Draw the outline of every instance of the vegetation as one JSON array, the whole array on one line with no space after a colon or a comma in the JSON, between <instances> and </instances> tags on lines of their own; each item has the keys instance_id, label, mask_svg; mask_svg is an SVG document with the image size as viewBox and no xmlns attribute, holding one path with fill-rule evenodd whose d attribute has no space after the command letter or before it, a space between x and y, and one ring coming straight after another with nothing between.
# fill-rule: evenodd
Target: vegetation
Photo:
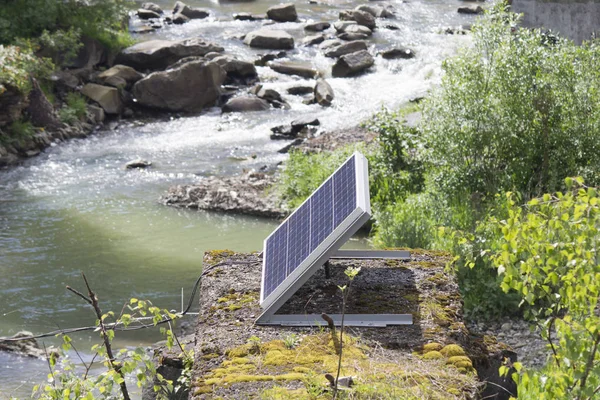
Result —
<instances>
[{"instance_id":1,"label":"vegetation","mask_svg":"<svg viewBox=\"0 0 600 400\"><path fill-rule=\"evenodd\" d=\"M65 104L59 111L59 116L62 122L69 124L73 124L75 121L82 120L86 115L87 110L86 101L84 97L78 93L74 92L67 94Z\"/></svg>"},{"instance_id":2,"label":"vegetation","mask_svg":"<svg viewBox=\"0 0 600 400\"><path fill-rule=\"evenodd\" d=\"M543 369L526 371L518 364L504 366L502 373L514 372L521 398L558 398L591 399L600 396L600 322L599 318L600 272L598 249L600 218L598 212L599 202L596 186L600 184L599 134L600 130L600 74L595 66L600 58L600 42L593 41L577 46L565 39L518 27L518 16L506 11L504 4L498 4L473 28L474 46L444 62L442 84L422 105L422 121L415 127L404 126L401 114L382 111L367 124L379 133L378 145L368 148L374 216L374 242L381 247L403 246L445 249L454 253L453 269L459 278L467 317L488 318L520 313L542 332L553 355ZM324 155L291 156L289 169L300 177L302 168L313 169L349 154L347 147L328 157ZM435 359L444 356L433 349L427 358ZM315 178L310 185L316 187L320 182ZM301 202L300 195L292 204Z\"/></svg>"},{"instance_id":3,"label":"vegetation","mask_svg":"<svg viewBox=\"0 0 600 400\"><path fill-rule=\"evenodd\" d=\"M158 374L152 357L144 348L122 349L113 354L112 344L116 330L126 329L131 325L139 326L140 322L145 319L151 320L154 325L176 319L177 315L152 305L149 301L132 298L118 317L112 312L102 313L95 295L84 276L88 292L87 296L77 290L67 287L71 291L92 305L98 317L96 324L102 342L91 347L91 351L94 356L89 363L85 362L68 335L62 334L62 348L48 356L49 373L47 383L34 386L32 398L49 400L80 399L99 399L130 398L126 380L133 379L140 389L144 384L154 381L153 387L158 399L166 399L182 390L187 390L190 384L191 366L193 359L193 351L189 351L178 341L169 324L169 329L160 329L167 337L166 345L170 349L179 345L184 365L184 371L178 382L168 381ZM106 370L101 373L90 373L95 362L105 365ZM67 352L74 352L83 366L78 366ZM125 313L125 308L132 313Z\"/></svg>"},{"instance_id":4,"label":"vegetation","mask_svg":"<svg viewBox=\"0 0 600 400\"><path fill-rule=\"evenodd\" d=\"M117 50L129 44L131 40L127 32L126 15L128 0L91 0L84 2L76 0L8 0L0 9L0 44L10 44L19 38L36 38L42 36L42 45L45 37L52 37L56 40L63 36L65 40L61 41L64 43L76 36L84 35L98 40L109 48Z\"/></svg>"},{"instance_id":5,"label":"vegetation","mask_svg":"<svg viewBox=\"0 0 600 400\"><path fill-rule=\"evenodd\" d=\"M16 46L6 46L0 45L0 65L3 65L0 69L0 95L10 88L26 95L31 89L31 85L30 76L34 76L44 78L48 77L55 67L49 59L36 57L31 48L24 48Z\"/></svg>"}]
</instances>

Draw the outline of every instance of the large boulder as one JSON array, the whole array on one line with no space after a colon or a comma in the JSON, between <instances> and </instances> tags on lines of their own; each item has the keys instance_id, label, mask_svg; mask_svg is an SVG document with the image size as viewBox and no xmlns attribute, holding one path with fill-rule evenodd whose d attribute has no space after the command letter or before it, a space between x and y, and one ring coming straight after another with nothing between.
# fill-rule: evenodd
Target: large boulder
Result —
<instances>
[{"instance_id":1,"label":"large boulder","mask_svg":"<svg viewBox=\"0 0 600 400\"><path fill-rule=\"evenodd\" d=\"M278 49L285 50L294 48L294 39L289 33L279 30L272 30L263 29L254 31L247 34L243 42L253 48L273 49L278 50Z\"/></svg>"},{"instance_id":2,"label":"large boulder","mask_svg":"<svg viewBox=\"0 0 600 400\"><path fill-rule=\"evenodd\" d=\"M280 22L293 22L297 20L297 12L294 4L292 2L287 4L282 4L270 7L267 11L267 17L275 21Z\"/></svg>"},{"instance_id":3,"label":"large boulder","mask_svg":"<svg viewBox=\"0 0 600 400\"><path fill-rule=\"evenodd\" d=\"M97 78L99 80L103 83L109 84L109 81L115 79L119 79L123 80L126 84L126 86L132 85L144 77L145 76L134 69L128 66L118 64L103 72L98 75Z\"/></svg>"},{"instance_id":4,"label":"large boulder","mask_svg":"<svg viewBox=\"0 0 600 400\"><path fill-rule=\"evenodd\" d=\"M345 21L355 21L357 24L365 26L372 30L376 27L376 21L374 16L369 13L365 11L357 10L347 10L339 12L339 16L340 20Z\"/></svg>"},{"instance_id":5,"label":"large boulder","mask_svg":"<svg viewBox=\"0 0 600 400\"><path fill-rule=\"evenodd\" d=\"M242 80L245 82L256 80L258 76L257 73L256 68L253 63L236 59L227 55L220 55L220 56L213 58L212 61L218 63L226 71L228 79L233 81Z\"/></svg>"},{"instance_id":6,"label":"large boulder","mask_svg":"<svg viewBox=\"0 0 600 400\"><path fill-rule=\"evenodd\" d=\"M339 57L347 54L352 53L363 50L367 50L367 46L366 42L362 41L350 41L330 48L325 52L325 56L330 57Z\"/></svg>"},{"instance_id":7,"label":"large boulder","mask_svg":"<svg viewBox=\"0 0 600 400\"><path fill-rule=\"evenodd\" d=\"M98 103L104 110L108 114L120 114L123 108L123 104L118 89L111 87L91 83L88 83L81 89L81 93L92 100Z\"/></svg>"},{"instance_id":8,"label":"large boulder","mask_svg":"<svg viewBox=\"0 0 600 400\"><path fill-rule=\"evenodd\" d=\"M189 19L202 19L208 17L210 14L209 10L201 8L193 8L180 1L177 1L174 6L173 12L173 16L182 15Z\"/></svg>"},{"instance_id":9,"label":"large boulder","mask_svg":"<svg viewBox=\"0 0 600 400\"><path fill-rule=\"evenodd\" d=\"M330 106L334 98L334 94L333 90L329 84L323 79L319 79L316 84L314 90L314 96L315 100L319 105L324 106Z\"/></svg>"},{"instance_id":10,"label":"large boulder","mask_svg":"<svg viewBox=\"0 0 600 400\"><path fill-rule=\"evenodd\" d=\"M264 111L269 109L270 107L269 103L265 100L257 97L251 96L242 96L231 99L224 105L222 109L223 113L234 112L245 112Z\"/></svg>"},{"instance_id":11,"label":"large boulder","mask_svg":"<svg viewBox=\"0 0 600 400\"><path fill-rule=\"evenodd\" d=\"M318 76L318 71L310 66L303 64L295 62L269 62L269 67L275 71L283 74L292 75L296 75L307 78L313 78Z\"/></svg>"},{"instance_id":12,"label":"large boulder","mask_svg":"<svg viewBox=\"0 0 600 400\"><path fill-rule=\"evenodd\" d=\"M153 40L139 43L123 50L116 58L116 63L126 65L134 68L139 71L150 70L154 71L164 69L170 65L183 58L191 56L203 56L210 52L222 52L225 50L220 46L210 43L198 38L191 38L176 41L158 40Z\"/></svg>"},{"instance_id":13,"label":"large boulder","mask_svg":"<svg viewBox=\"0 0 600 400\"><path fill-rule=\"evenodd\" d=\"M340 57L331 70L334 77L346 77L356 75L361 73L370 67L374 64L374 59L367 50L362 50L357 52L348 54Z\"/></svg>"},{"instance_id":14,"label":"large boulder","mask_svg":"<svg viewBox=\"0 0 600 400\"><path fill-rule=\"evenodd\" d=\"M214 62L193 61L163 72L156 72L137 82L133 89L133 93L139 104L148 107L172 111L197 112L215 103L221 94L220 88L226 77L226 73L220 65Z\"/></svg>"}]
</instances>

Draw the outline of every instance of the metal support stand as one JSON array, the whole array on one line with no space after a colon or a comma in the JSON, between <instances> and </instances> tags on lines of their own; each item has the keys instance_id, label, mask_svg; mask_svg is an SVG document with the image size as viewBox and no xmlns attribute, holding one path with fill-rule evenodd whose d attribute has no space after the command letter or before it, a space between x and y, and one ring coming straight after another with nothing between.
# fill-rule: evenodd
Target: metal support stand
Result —
<instances>
[{"instance_id":1,"label":"metal support stand","mask_svg":"<svg viewBox=\"0 0 600 400\"><path fill-rule=\"evenodd\" d=\"M412 325L413 321L412 314L344 314L344 326L363 327L385 327L393 325ZM410 260L410 252L403 250L337 250L323 265L327 279L331 279L330 265L329 260L334 259L387 259ZM284 315L274 314L268 315L262 314L256 322L259 325L295 326L310 327L328 326L327 322L319 314L294 314ZM341 314L329 314L336 326L341 326Z\"/></svg>"}]
</instances>

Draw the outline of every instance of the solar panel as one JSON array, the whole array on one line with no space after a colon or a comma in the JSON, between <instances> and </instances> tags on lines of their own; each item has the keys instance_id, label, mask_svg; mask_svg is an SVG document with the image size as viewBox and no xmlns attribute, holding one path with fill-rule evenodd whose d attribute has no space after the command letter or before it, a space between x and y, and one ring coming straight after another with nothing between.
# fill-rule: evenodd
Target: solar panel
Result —
<instances>
[{"instance_id":1,"label":"solar panel","mask_svg":"<svg viewBox=\"0 0 600 400\"><path fill-rule=\"evenodd\" d=\"M366 158L360 152L355 152L303 203L265 240L264 245L260 303L264 311L262 316L271 315L336 251L370 218L370 202L368 184L368 170Z\"/></svg>"}]
</instances>

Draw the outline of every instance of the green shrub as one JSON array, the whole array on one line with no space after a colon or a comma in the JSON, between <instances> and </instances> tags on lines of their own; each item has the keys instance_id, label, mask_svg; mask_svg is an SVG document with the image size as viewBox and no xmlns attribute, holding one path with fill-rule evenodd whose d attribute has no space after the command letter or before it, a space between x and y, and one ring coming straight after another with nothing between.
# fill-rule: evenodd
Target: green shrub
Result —
<instances>
[{"instance_id":1,"label":"green shrub","mask_svg":"<svg viewBox=\"0 0 600 400\"><path fill-rule=\"evenodd\" d=\"M35 133L35 129L32 123L23 119L21 119L11 123L8 127L3 135L0 135L0 141L4 144L19 144L31 138Z\"/></svg>"},{"instance_id":2,"label":"green shrub","mask_svg":"<svg viewBox=\"0 0 600 400\"><path fill-rule=\"evenodd\" d=\"M6 46L0 45L0 64L3 68L0 68L0 96L9 87L13 87L25 95L31 90L30 76L33 75L39 80L43 80L49 77L54 68L53 62L46 58L39 58L35 56L30 48L23 48L16 46Z\"/></svg>"},{"instance_id":3,"label":"green shrub","mask_svg":"<svg viewBox=\"0 0 600 400\"><path fill-rule=\"evenodd\" d=\"M568 191L564 193L546 194L539 198L532 199L524 208L511 192L507 196L507 219L491 221L500 233L497 246L489 251L489 256L502 279L502 288L506 291L513 291L519 294L527 318L541 330L542 335L547 341L553 353L545 369L515 374L520 398L595 399L600 391L600 252L598 245L600 238L600 201L597 188L585 186L581 178L573 179L567 178L566 183Z\"/></svg>"},{"instance_id":4,"label":"green shrub","mask_svg":"<svg viewBox=\"0 0 600 400\"><path fill-rule=\"evenodd\" d=\"M89 0L85 2L77 0L67 0L63 1L51 0L9 0L0 7L0 44L9 44L14 42L16 38L36 38L44 35L44 31L48 32L46 36L56 35L54 39L58 39L64 43L70 41L75 32L98 40L111 49L117 50L131 44L132 40L127 31L127 7L131 2L127 0ZM55 34L56 31L64 33Z\"/></svg>"},{"instance_id":5,"label":"green shrub","mask_svg":"<svg viewBox=\"0 0 600 400\"><path fill-rule=\"evenodd\" d=\"M473 46L443 63L444 75L441 86L424 103L423 120L420 126L427 144L430 172L442 191L451 199L472 202L472 209L484 216L487 202L493 200L495 194L511 190L520 192L527 198L561 188L563 176L582 175L592 183L600 181L600 160L597 156L600 149L598 134L600 126L600 74L595 66L600 56L600 42L587 43L579 47L562 38L551 44L540 30L516 28L517 16L504 10L505 4L498 4L473 29Z\"/></svg>"}]
</instances>

